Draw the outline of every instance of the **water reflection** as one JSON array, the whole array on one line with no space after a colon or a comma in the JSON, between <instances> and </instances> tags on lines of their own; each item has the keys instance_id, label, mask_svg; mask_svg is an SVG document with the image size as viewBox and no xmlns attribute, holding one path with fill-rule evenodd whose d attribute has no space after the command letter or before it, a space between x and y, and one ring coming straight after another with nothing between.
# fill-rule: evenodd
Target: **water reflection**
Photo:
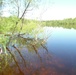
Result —
<instances>
[{"instance_id":1,"label":"water reflection","mask_svg":"<svg viewBox=\"0 0 76 75\"><path fill-rule=\"evenodd\" d=\"M65 68L66 74L64 75L75 75L76 74L75 70L76 72L76 58L75 60L76 54L76 45L75 47L76 43L76 30L74 29L65 29L61 27L62 28L46 28L50 31L51 29L52 33L51 36L48 40L47 43L48 51L52 52L51 51L57 56L55 57L57 57L61 59L62 59L63 62L65 66L64 70Z\"/></svg>"},{"instance_id":2,"label":"water reflection","mask_svg":"<svg viewBox=\"0 0 76 75\"><path fill-rule=\"evenodd\" d=\"M40 68L42 66L43 62L42 61L42 57L39 52L39 48L42 47L42 49L45 49L43 51L47 53L48 53L48 51L46 47L45 45L44 47L45 41L46 43L45 39L36 38L38 39L27 37L29 38L25 37L21 36L23 35L20 35L16 36L12 36L14 37L10 40L9 41L8 45L6 46L6 50L9 52L8 55L3 54L6 55L3 57L8 57L9 55L9 58L7 58L7 64L6 68L2 70L3 67L2 66L3 62L1 62L0 68L1 67L0 71L2 71L0 73L3 75L10 75L8 74L12 75L14 74L17 75L28 75L33 74L35 73L31 73L37 68ZM5 61L4 60L4 58L3 60L1 56L1 61ZM11 58L11 62L10 60ZM1 55L2 57L2 54Z\"/></svg>"},{"instance_id":3,"label":"water reflection","mask_svg":"<svg viewBox=\"0 0 76 75\"><path fill-rule=\"evenodd\" d=\"M55 28L44 28L44 34L46 34L49 30L49 32L51 35L47 40L38 38L37 39L33 38L28 38L21 35L16 36L11 40L9 44L6 48L8 52L8 55L4 54L0 54L0 75L76 75L76 58L75 60L76 54L76 45L75 47L76 39L75 41L76 36L75 33L76 35L76 30L72 29ZM39 37L41 35L40 33Z\"/></svg>"}]
</instances>

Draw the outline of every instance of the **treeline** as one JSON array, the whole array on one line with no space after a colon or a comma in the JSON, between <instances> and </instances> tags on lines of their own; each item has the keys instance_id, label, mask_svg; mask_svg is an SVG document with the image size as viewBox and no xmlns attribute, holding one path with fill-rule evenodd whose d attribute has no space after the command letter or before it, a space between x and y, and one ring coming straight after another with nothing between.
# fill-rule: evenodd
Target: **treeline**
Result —
<instances>
[{"instance_id":1,"label":"treeline","mask_svg":"<svg viewBox=\"0 0 76 75\"><path fill-rule=\"evenodd\" d=\"M75 28L76 30L76 18L72 19L72 18L61 20L54 20L46 21L42 21L30 20L24 19L20 21L19 20L18 22L19 18L12 16L14 17L0 17L0 35L2 33L13 32L15 29L15 32L19 32L26 33L32 32L32 30L35 30L33 29L40 27L37 25L44 26L42 27L47 26L49 26L52 27L50 26L54 27L58 27L71 28ZM16 26L17 21L18 23Z\"/></svg>"},{"instance_id":2,"label":"treeline","mask_svg":"<svg viewBox=\"0 0 76 75\"><path fill-rule=\"evenodd\" d=\"M75 28L76 30L76 18L71 19L73 18L67 18L69 19L59 20L55 20L47 21L43 21L43 26L49 26L58 27L71 28Z\"/></svg>"},{"instance_id":3,"label":"treeline","mask_svg":"<svg viewBox=\"0 0 76 75\"><path fill-rule=\"evenodd\" d=\"M12 31L17 32L23 32L21 33L25 32L23 33L28 33L32 31L33 29L37 28L37 25L38 21L33 20L23 19L19 21L19 18L15 17L0 17L0 35L1 33L5 33L14 32ZM19 24L16 24L17 23Z\"/></svg>"}]
</instances>

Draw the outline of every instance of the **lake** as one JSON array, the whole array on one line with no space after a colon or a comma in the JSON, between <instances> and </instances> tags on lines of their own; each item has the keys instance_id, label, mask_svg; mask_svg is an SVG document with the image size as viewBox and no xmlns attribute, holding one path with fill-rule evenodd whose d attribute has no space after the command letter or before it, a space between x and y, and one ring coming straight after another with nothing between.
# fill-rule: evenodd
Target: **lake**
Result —
<instances>
[{"instance_id":1,"label":"lake","mask_svg":"<svg viewBox=\"0 0 76 75\"><path fill-rule=\"evenodd\" d=\"M66 29L65 27L65 29L61 27L60 28L56 27L57 28L47 28L47 31L52 31L51 34L52 35L48 38L47 43L47 47L50 53L52 52L56 57L57 58L61 60L59 61L63 63L61 64L65 65L63 66L64 68L63 67L61 72L61 69L58 71L63 73L59 74L60 75L76 75L76 30L74 29Z\"/></svg>"},{"instance_id":2,"label":"lake","mask_svg":"<svg viewBox=\"0 0 76 75\"><path fill-rule=\"evenodd\" d=\"M20 68L23 73L19 73L18 70L18 66L17 64L16 66L14 61L11 62L10 66L15 74L15 72L18 72L14 75L76 75L76 30L74 29L68 29L60 27L61 28L57 27L44 27L43 37L44 35L44 37L48 36L48 38L45 43L41 44L40 42L43 40L39 40L39 45L37 42L33 41L30 42L31 41L26 41L26 43L27 45L21 46L21 48L19 44L18 48L16 45L12 47L10 47L10 48L13 53L13 54L17 60ZM19 50L20 50L20 53L16 51ZM1 73L3 75L5 75L5 74ZM30 43L30 44L29 46L28 43ZM41 36L41 34L38 35ZM8 75L7 73L6 75L7 75ZM12 75L11 73L10 75Z\"/></svg>"}]
</instances>

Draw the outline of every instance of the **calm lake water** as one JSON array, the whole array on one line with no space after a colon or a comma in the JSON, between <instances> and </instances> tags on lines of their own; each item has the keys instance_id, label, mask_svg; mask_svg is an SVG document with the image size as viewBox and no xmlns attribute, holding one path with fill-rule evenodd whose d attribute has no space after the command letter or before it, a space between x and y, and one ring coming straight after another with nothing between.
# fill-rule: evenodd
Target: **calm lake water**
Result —
<instances>
[{"instance_id":1,"label":"calm lake water","mask_svg":"<svg viewBox=\"0 0 76 75\"><path fill-rule=\"evenodd\" d=\"M66 29L59 27L61 28L56 28L58 27L54 28L47 28L46 32L47 31L51 31L51 36L48 38L47 43L48 44L46 44L48 49L51 54L52 51L53 55L55 55L57 59L55 60L60 59L60 61L63 65L62 69L57 68L58 71L63 73L59 74L60 75L76 75L76 30L74 29Z\"/></svg>"},{"instance_id":2,"label":"calm lake water","mask_svg":"<svg viewBox=\"0 0 76 75\"><path fill-rule=\"evenodd\" d=\"M38 52L40 56L40 57L37 57L39 56L33 53L30 53L31 57L30 57L26 60L31 59L29 60L31 64L30 65L29 67L32 66L31 68L33 67L31 74L32 75L76 75L76 30L74 29L65 29L61 27L60 28L56 27L57 28L50 27L46 27L44 28L45 32L44 30L44 35L48 36L49 35L50 35L49 38L48 38L45 46L47 47L48 51L48 53L45 48L40 47L39 49L38 47ZM29 52L27 51L26 55L23 56L26 56L24 57L29 56ZM41 57L41 60L40 58Z\"/></svg>"},{"instance_id":3,"label":"calm lake water","mask_svg":"<svg viewBox=\"0 0 76 75\"><path fill-rule=\"evenodd\" d=\"M27 45L27 49L26 46L22 46L22 47L19 46L18 48L20 51L26 63L26 66L23 65L25 65L24 62L18 52L15 52L15 50L18 50L14 47L15 48L10 48L14 55L16 55L16 58L20 67L21 71L25 74L14 74L17 75L76 75L76 30L74 29L66 29L65 27L65 29L61 27L60 28L58 27L45 27L44 30L43 34L45 35L43 36L49 36L45 44L44 45L40 45L40 44L31 47L31 45ZM10 65L13 71L13 68L17 73L18 69L19 68L15 68L18 66L14 65L14 63L15 65L14 60ZM26 41L28 42L26 44L30 43L30 41ZM38 35L41 36L41 35L42 34ZM33 40L32 43L33 45ZM41 40L40 41L41 43Z\"/></svg>"}]
</instances>

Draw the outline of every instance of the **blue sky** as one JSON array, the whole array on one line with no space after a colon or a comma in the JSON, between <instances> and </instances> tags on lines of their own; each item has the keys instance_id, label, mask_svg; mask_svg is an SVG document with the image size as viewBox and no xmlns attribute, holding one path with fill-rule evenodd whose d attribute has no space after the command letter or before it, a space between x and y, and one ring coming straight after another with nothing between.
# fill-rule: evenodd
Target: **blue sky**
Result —
<instances>
[{"instance_id":1,"label":"blue sky","mask_svg":"<svg viewBox=\"0 0 76 75\"><path fill-rule=\"evenodd\" d=\"M46 20L55 20L69 18L75 18L76 16L76 0L39 0L39 7L33 10L26 14L25 18L27 18L30 19L28 18L33 19ZM6 10L7 10L7 9L6 8ZM7 14L8 16L8 13Z\"/></svg>"}]
</instances>

